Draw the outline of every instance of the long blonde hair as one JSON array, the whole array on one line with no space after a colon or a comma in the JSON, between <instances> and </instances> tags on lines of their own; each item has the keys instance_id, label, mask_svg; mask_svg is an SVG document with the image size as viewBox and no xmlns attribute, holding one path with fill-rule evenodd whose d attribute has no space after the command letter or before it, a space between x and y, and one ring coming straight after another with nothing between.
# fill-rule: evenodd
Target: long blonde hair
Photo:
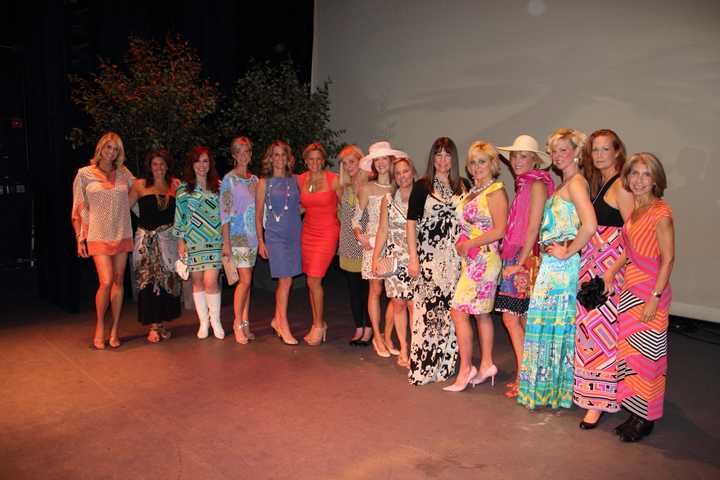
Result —
<instances>
[{"instance_id":1,"label":"long blonde hair","mask_svg":"<svg viewBox=\"0 0 720 480\"><path fill-rule=\"evenodd\" d=\"M123 165L126 159L123 142L118 134L114 132L106 132L99 140L96 146L94 154L90 161L91 165L95 166L99 163L101 152L105 145L109 142L114 142L118 148L118 154L112 166L117 169Z\"/></svg>"}]
</instances>

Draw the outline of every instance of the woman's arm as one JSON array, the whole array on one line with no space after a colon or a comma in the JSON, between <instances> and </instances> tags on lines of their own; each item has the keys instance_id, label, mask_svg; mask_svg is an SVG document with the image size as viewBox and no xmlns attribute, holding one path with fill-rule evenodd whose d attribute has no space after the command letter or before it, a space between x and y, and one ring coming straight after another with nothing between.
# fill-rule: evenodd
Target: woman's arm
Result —
<instances>
[{"instance_id":1,"label":"woman's arm","mask_svg":"<svg viewBox=\"0 0 720 480\"><path fill-rule=\"evenodd\" d=\"M531 184L530 201L526 236L525 241L519 254L517 264L507 267L503 271L503 277L508 278L524 268L522 264L529 258L538 238L546 201L548 196L546 185L541 181L536 181Z\"/></svg>"},{"instance_id":2,"label":"woman's arm","mask_svg":"<svg viewBox=\"0 0 720 480\"><path fill-rule=\"evenodd\" d=\"M370 243L368 236L364 234L360 225L360 221L368 203L368 191L369 187L368 185L364 185L357 194L357 202L355 211L351 223L353 232L357 240L364 250L371 250L374 248Z\"/></svg>"},{"instance_id":3,"label":"woman's arm","mask_svg":"<svg viewBox=\"0 0 720 480\"><path fill-rule=\"evenodd\" d=\"M73 182L73 203L71 215L71 221L76 236L77 246L77 255L82 258L88 258L86 239L89 221L89 205L84 183L79 171Z\"/></svg>"},{"instance_id":4,"label":"woman's arm","mask_svg":"<svg viewBox=\"0 0 720 480\"><path fill-rule=\"evenodd\" d=\"M593 206L590 199L587 182L583 177L578 175L571 180L568 186L568 191L570 198L574 205L579 217L581 225L577 233L575 238L568 246L564 247L560 245L554 244L550 246L546 249L547 253L559 259L566 259L579 252L587 243L594 234L597 228L597 222Z\"/></svg>"},{"instance_id":5,"label":"woman's arm","mask_svg":"<svg viewBox=\"0 0 720 480\"><path fill-rule=\"evenodd\" d=\"M417 238L416 229L417 221L408 219L406 223L406 235L407 239L409 260L408 263L408 273L411 277L416 278L418 277L420 272L419 261L417 254L417 244L416 246Z\"/></svg>"},{"instance_id":6,"label":"woman's arm","mask_svg":"<svg viewBox=\"0 0 720 480\"><path fill-rule=\"evenodd\" d=\"M487 195L488 201L488 206L492 220L492 227L481 235L471 241L475 242L473 246L477 247L489 244L499 240L504 237L507 224L508 206L508 198L505 189L502 188Z\"/></svg>"},{"instance_id":7,"label":"woman's arm","mask_svg":"<svg viewBox=\"0 0 720 480\"><path fill-rule=\"evenodd\" d=\"M135 181L130 189L128 196L129 203L129 207L132 209L136 204L140 196L145 184L145 179L140 179Z\"/></svg>"},{"instance_id":8,"label":"woman's arm","mask_svg":"<svg viewBox=\"0 0 720 480\"><path fill-rule=\"evenodd\" d=\"M255 195L255 221L258 244L258 253L262 258L267 259L268 255L264 239L264 234L263 219L265 214L264 210L265 206L266 180L262 177L258 182Z\"/></svg>"},{"instance_id":9,"label":"woman's arm","mask_svg":"<svg viewBox=\"0 0 720 480\"><path fill-rule=\"evenodd\" d=\"M387 197L383 197L380 209L380 216L375 241L372 258L372 270L375 275L376 273L378 260L387 240L388 226L388 208Z\"/></svg>"},{"instance_id":10,"label":"woman's arm","mask_svg":"<svg viewBox=\"0 0 720 480\"><path fill-rule=\"evenodd\" d=\"M612 189L615 194L615 199L624 222L627 222L634 208L634 199L632 193L628 191L623 187L621 179L617 179L613 185Z\"/></svg>"},{"instance_id":11,"label":"woman's arm","mask_svg":"<svg viewBox=\"0 0 720 480\"><path fill-rule=\"evenodd\" d=\"M661 217L656 226L656 235L661 259L655 286L652 292L660 294L664 291L668 284L673 267L675 254L674 235L674 226L671 217ZM646 322L652 321L655 317L658 304L660 299L652 293L647 300L644 307L641 321Z\"/></svg>"},{"instance_id":12,"label":"woman's arm","mask_svg":"<svg viewBox=\"0 0 720 480\"><path fill-rule=\"evenodd\" d=\"M187 257L187 248L184 238L189 226L187 218L188 203L189 197L185 190L181 189L176 197L176 205L174 223L174 232L173 232L178 239L178 253L181 258Z\"/></svg>"}]
</instances>

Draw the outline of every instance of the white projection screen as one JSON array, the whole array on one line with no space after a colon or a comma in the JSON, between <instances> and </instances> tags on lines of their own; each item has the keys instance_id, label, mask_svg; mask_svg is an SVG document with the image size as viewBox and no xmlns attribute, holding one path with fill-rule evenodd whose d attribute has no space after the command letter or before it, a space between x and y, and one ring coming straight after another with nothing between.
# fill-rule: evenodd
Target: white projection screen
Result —
<instances>
[{"instance_id":1,"label":"white projection screen","mask_svg":"<svg viewBox=\"0 0 720 480\"><path fill-rule=\"evenodd\" d=\"M510 144L516 135L527 132L543 142L557 127L573 127L588 133L600 128L611 128L620 134L630 152L654 151L664 163L670 184L665 196L674 212L676 235L676 259L671 282L674 293L672 314L720 323L720 255L719 251L720 223L720 0L653 1L503 0L488 1L372 0L316 0L313 66L313 85L331 79L332 127L345 129L344 142L359 144L364 150L372 142L382 138L409 152L420 171L426 166L428 148L436 137L446 135L454 139L463 157L471 141L484 138L498 145ZM506 168L502 175L512 195L512 179Z\"/></svg>"}]
</instances>

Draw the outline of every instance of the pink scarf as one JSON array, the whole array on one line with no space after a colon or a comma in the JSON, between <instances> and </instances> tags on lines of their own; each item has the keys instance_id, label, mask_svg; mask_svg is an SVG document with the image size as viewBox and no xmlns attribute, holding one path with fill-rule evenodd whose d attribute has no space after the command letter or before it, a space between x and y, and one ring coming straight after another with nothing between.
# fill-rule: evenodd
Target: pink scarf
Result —
<instances>
[{"instance_id":1,"label":"pink scarf","mask_svg":"<svg viewBox=\"0 0 720 480\"><path fill-rule=\"evenodd\" d=\"M536 181L541 181L546 185L548 198L553 194L555 187L554 183L547 171L534 169L515 178L515 195L511 207L505 237L502 244L501 254L501 258L505 260L512 259L522 248L526 240L531 194L531 184Z\"/></svg>"}]
</instances>

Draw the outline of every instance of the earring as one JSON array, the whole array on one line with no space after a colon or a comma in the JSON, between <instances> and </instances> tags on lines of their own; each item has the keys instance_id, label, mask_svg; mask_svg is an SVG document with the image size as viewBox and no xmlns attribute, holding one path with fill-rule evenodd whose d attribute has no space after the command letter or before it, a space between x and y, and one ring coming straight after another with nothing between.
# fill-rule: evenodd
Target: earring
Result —
<instances>
[{"instance_id":1,"label":"earring","mask_svg":"<svg viewBox=\"0 0 720 480\"><path fill-rule=\"evenodd\" d=\"M579 160L578 157L574 157L574 162L576 165L579 164Z\"/></svg>"}]
</instances>

